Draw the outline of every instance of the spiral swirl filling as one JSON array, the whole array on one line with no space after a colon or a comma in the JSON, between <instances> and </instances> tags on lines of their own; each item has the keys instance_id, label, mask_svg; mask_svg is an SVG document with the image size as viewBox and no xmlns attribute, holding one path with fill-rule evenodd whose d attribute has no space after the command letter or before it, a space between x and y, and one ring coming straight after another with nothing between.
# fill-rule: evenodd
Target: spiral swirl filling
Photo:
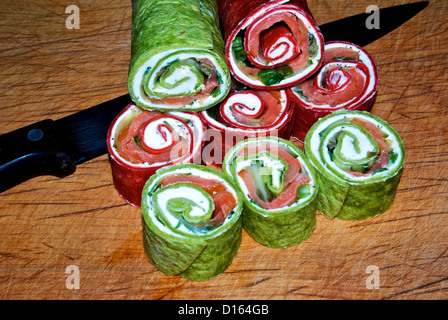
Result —
<instances>
[{"instance_id":1,"label":"spiral swirl filling","mask_svg":"<svg viewBox=\"0 0 448 320\"><path fill-rule=\"evenodd\" d=\"M400 139L394 131L384 124L371 117L367 117L360 112L353 114L341 112L342 114L330 118L326 121L322 121L313 133L309 142L309 147L314 155L323 166L334 174L349 180L362 180L384 175L388 175L392 172L397 171L400 163L403 156L400 147Z\"/></svg>"},{"instance_id":2,"label":"spiral swirl filling","mask_svg":"<svg viewBox=\"0 0 448 320\"><path fill-rule=\"evenodd\" d=\"M177 50L179 51L167 52L165 56L156 55L140 67L134 79L132 86L135 93L139 93L137 99L143 103L161 110L179 108L200 109L213 104L214 101L221 101L228 91L228 89L225 83L228 71L223 69L215 56L209 53L198 50L193 54L187 50Z\"/></svg>"},{"instance_id":3,"label":"spiral swirl filling","mask_svg":"<svg viewBox=\"0 0 448 320\"><path fill-rule=\"evenodd\" d=\"M202 234L212 232L217 230L231 219L234 210L238 210L237 195L227 182L223 180L219 177L206 171L191 168L187 165L171 172L168 170L167 172L155 179L148 189L148 194L144 195L144 201L152 208L151 213L154 217L153 222L160 224L159 228L178 234Z\"/></svg>"},{"instance_id":4,"label":"spiral swirl filling","mask_svg":"<svg viewBox=\"0 0 448 320\"><path fill-rule=\"evenodd\" d=\"M309 173L309 169L305 163L301 161L299 155L289 146L287 142L268 138L264 140L255 138L246 140L235 147L226 157L224 170L231 173L236 180L238 185L251 203L265 210L275 210L282 209L308 201L313 196L314 182Z\"/></svg>"}]
</instances>

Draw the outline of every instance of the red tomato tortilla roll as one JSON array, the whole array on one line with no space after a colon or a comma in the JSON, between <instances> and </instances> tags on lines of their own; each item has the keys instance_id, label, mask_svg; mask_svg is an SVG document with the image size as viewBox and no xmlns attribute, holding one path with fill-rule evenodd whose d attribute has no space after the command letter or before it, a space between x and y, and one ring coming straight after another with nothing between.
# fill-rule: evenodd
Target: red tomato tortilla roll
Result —
<instances>
[{"instance_id":1,"label":"red tomato tortilla roll","mask_svg":"<svg viewBox=\"0 0 448 320\"><path fill-rule=\"evenodd\" d=\"M339 41L334 41L326 43L322 67L313 77L286 90L295 109L294 126L292 136L303 143L306 133L317 120L337 110L343 109L350 110L370 111L373 102L378 88L378 74L376 66L371 56L363 49L355 44Z\"/></svg>"},{"instance_id":2,"label":"red tomato tortilla roll","mask_svg":"<svg viewBox=\"0 0 448 320\"><path fill-rule=\"evenodd\" d=\"M200 115L207 128L206 144L203 151L203 162L206 164L212 164L219 167L226 153L237 143L249 138L273 136L277 136L289 139L294 108L292 108L285 90L259 90L246 88L239 91L234 91L220 104L208 110L200 112Z\"/></svg>"},{"instance_id":3,"label":"red tomato tortilla roll","mask_svg":"<svg viewBox=\"0 0 448 320\"><path fill-rule=\"evenodd\" d=\"M306 1L302 0L277 0L271 1L249 0L222 0L219 6L219 11L221 23L224 32L226 61L233 76L239 81L253 88L262 89L277 89L289 87L306 79L319 69L323 54L324 42L323 37L308 8Z\"/></svg>"},{"instance_id":4,"label":"red tomato tortilla roll","mask_svg":"<svg viewBox=\"0 0 448 320\"><path fill-rule=\"evenodd\" d=\"M121 197L133 206L140 207L142 190L149 177L162 167L178 163L191 163L199 160L205 136L205 127L197 114L192 112L173 112L165 113L158 111L152 111L144 110L131 103L114 119L108 131L107 142L114 184L117 191Z\"/></svg>"}]
</instances>

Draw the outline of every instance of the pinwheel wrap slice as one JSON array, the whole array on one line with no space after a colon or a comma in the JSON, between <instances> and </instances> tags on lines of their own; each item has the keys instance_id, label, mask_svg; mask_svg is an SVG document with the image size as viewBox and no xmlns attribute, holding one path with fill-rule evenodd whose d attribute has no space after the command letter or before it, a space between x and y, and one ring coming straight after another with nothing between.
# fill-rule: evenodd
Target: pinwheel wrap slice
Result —
<instances>
[{"instance_id":1,"label":"pinwheel wrap slice","mask_svg":"<svg viewBox=\"0 0 448 320\"><path fill-rule=\"evenodd\" d=\"M224 44L219 26L218 9L216 0L184 0L154 1L133 0L131 56L128 79L128 90L134 102L142 108L153 110L172 111L195 111L204 110L220 102L228 94L230 83L230 74L224 58Z\"/></svg>"},{"instance_id":2,"label":"pinwheel wrap slice","mask_svg":"<svg viewBox=\"0 0 448 320\"><path fill-rule=\"evenodd\" d=\"M150 262L159 270L168 276L180 276L195 281L205 281L217 276L223 272L231 264L239 249L242 229L241 214L243 205L241 196L229 178L217 170L203 166L191 164L179 164L160 169L147 182L143 190L142 203L143 242L146 254ZM213 202L210 208L206 208L205 204L211 196ZM210 210L214 211L210 217ZM198 215L202 217L197 220Z\"/></svg>"},{"instance_id":3,"label":"pinwheel wrap slice","mask_svg":"<svg viewBox=\"0 0 448 320\"><path fill-rule=\"evenodd\" d=\"M245 89L232 91L221 104L205 111L200 112L200 115L208 129L203 154L205 158L203 161L207 164L212 164L220 167L226 153L237 143L249 138L260 137L264 137L272 135L284 138L289 138L292 127L293 108L292 108L285 90L253 90L246 88Z\"/></svg>"},{"instance_id":4,"label":"pinwheel wrap slice","mask_svg":"<svg viewBox=\"0 0 448 320\"><path fill-rule=\"evenodd\" d=\"M226 155L222 168L225 173L232 178L243 195L244 202L243 221L243 227L253 239L264 245L274 248L282 248L294 246L308 239L314 230L316 223L316 218L318 186L313 169L306 157L300 149L290 141L280 138L272 137L248 139L235 145Z\"/></svg>"},{"instance_id":5,"label":"pinwheel wrap slice","mask_svg":"<svg viewBox=\"0 0 448 320\"><path fill-rule=\"evenodd\" d=\"M340 41L333 41L325 44L323 63L320 70L311 78L286 90L296 113L294 128L291 135L302 143L304 141L306 133L317 120L339 109L366 111L370 110L378 89L378 74L376 66L371 56L363 48L351 43Z\"/></svg>"},{"instance_id":6,"label":"pinwheel wrap slice","mask_svg":"<svg viewBox=\"0 0 448 320\"><path fill-rule=\"evenodd\" d=\"M142 109L131 103L115 118L109 128L107 138L107 144L115 189L121 197L133 206L140 207L141 203L141 193L144 185L150 176L154 174L158 168L177 163L199 163L205 136L206 129L198 114L191 112L174 112L164 113L157 111L150 111Z\"/></svg>"},{"instance_id":7,"label":"pinwheel wrap slice","mask_svg":"<svg viewBox=\"0 0 448 320\"><path fill-rule=\"evenodd\" d=\"M386 211L393 203L401 176L405 158L404 145L398 133L385 121L365 111L354 111L340 110L322 118L313 125L305 139L304 150L315 170L320 190L318 198L318 210L328 218L332 219L336 217L343 220L359 220L373 217Z\"/></svg>"},{"instance_id":8,"label":"pinwheel wrap slice","mask_svg":"<svg viewBox=\"0 0 448 320\"><path fill-rule=\"evenodd\" d=\"M313 18L305 0L275 0L271 1L249 0L222 0L219 6L220 21L223 27L225 43L225 57L231 73L237 80L253 88L262 89L279 89L288 87L303 81L317 71L321 64L324 45L323 37Z\"/></svg>"}]
</instances>

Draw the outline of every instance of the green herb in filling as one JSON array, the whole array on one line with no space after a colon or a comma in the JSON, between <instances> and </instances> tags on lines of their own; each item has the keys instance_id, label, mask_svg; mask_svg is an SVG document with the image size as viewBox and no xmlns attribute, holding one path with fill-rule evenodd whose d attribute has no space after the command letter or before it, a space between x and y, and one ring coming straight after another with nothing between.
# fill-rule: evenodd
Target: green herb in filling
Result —
<instances>
[{"instance_id":1,"label":"green herb in filling","mask_svg":"<svg viewBox=\"0 0 448 320\"><path fill-rule=\"evenodd\" d=\"M211 93L212 98L213 97L217 97L220 93L220 87L216 87L216 89L215 87Z\"/></svg>"},{"instance_id":2,"label":"green herb in filling","mask_svg":"<svg viewBox=\"0 0 448 320\"><path fill-rule=\"evenodd\" d=\"M390 154L389 164L391 164L395 163L396 159L397 161L398 155L398 154L394 152L392 152L391 156Z\"/></svg>"},{"instance_id":3,"label":"green herb in filling","mask_svg":"<svg viewBox=\"0 0 448 320\"><path fill-rule=\"evenodd\" d=\"M291 67L287 65L283 65L273 69L276 71L280 73L285 77L287 77L293 74L294 73Z\"/></svg>"},{"instance_id":4,"label":"green herb in filling","mask_svg":"<svg viewBox=\"0 0 448 320\"><path fill-rule=\"evenodd\" d=\"M380 169L373 172L372 175L374 175L378 173L383 172L389 169L386 167L384 167Z\"/></svg>"},{"instance_id":5,"label":"green herb in filling","mask_svg":"<svg viewBox=\"0 0 448 320\"><path fill-rule=\"evenodd\" d=\"M223 83L222 76L218 71L217 74L217 83L220 85L224 84Z\"/></svg>"},{"instance_id":6,"label":"green herb in filling","mask_svg":"<svg viewBox=\"0 0 448 320\"><path fill-rule=\"evenodd\" d=\"M200 70L202 72L209 77L213 74L214 70L211 66L203 62L198 62L198 67Z\"/></svg>"},{"instance_id":7,"label":"green herb in filling","mask_svg":"<svg viewBox=\"0 0 448 320\"><path fill-rule=\"evenodd\" d=\"M218 104L217 106L211 108L206 111L209 117L213 118L211 119L217 120L218 116L219 108Z\"/></svg>"},{"instance_id":8,"label":"green herb in filling","mask_svg":"<svg viewBox=\"0 0 448 320\"><path fill-rule=\"evenodd\" d=\"M262 69L258 74L259 80L265 85L269 86L277 84L281 82L284 78L285 77L281 74L272 69Z\"/></svg>"},{"instance_id":9,"label":"green herb in filling","mask_svg":"<svg viewBox=\"0 0 448 320\"><path fill-rule=\"evenodd\" d=\"M316 38L315 37L312 33L309 33L309 54L310 58L313 58L317 56L319 49Z\"/></svg>"},{"instance_id":10,"label":"green herb in filling","mask_svg":"<svg viewBox=\"0 0 448 320\"><path fill-rule=\"evenodd\" d=\"M244 45L243 38L242 36L236 36L232 43L232 50L235 58L238 62L242 63L247 66L252 67L253 67L248 58L244 49Z\"/></svg>"},{"instance_id":11,"label":"green herb in filling","mask_svg":"<svg viewBox=\"0 0 448 320\"><path fill-rule=\"evenodd\" d=\"M279 83L287 77L293 74L293 71L291 67L287 65L285 65L272 69L264 69L259 72L258 73L259 80L265 85L270 86L275 85Z\"/></svg>"},{"instance_id":12,"label":"green herb in filling","mask_svg":"<svg viewBox=\"0 0 448 320\"><path fill-rule=\"evenodd\" d=\"M310 102L310 99L304 94L302 89L294 89L294 92L298 94L302 100L307 101L305 102Z\"/></svg>"},{"instance_id":13,"label":"green herb in filling","mask_svg":"<svg viewBox=\"0 0 448 320\"><path fill-rule=\"evenodd\" d=\"M311 186L308 184L304 184L300 186L297 191L297 196L300 200L301 199L305 198L311 194Z\"/></svg>"},{"instance_id":14,"label":"green herb in filling","mask_svg":"<svg viewBox=\"0 0 448 320\"><path fill-rule=\"evenodd\" d=\"M141 144L140 137L138 136L133 137L134 140L138 147L139 147L144 150L143 146Z\"/></svg>"},{"instance_id":15,"label":"green herb in filling","mask_svg":"<svg viewBox=\"0 0 448 320\"><path fill-rule=\"evenodd\" d=\"M343 61L357 61L357 59L355 58L349 57L340 56L332 58L332 60Z\"/></svg>"}]
</instances>

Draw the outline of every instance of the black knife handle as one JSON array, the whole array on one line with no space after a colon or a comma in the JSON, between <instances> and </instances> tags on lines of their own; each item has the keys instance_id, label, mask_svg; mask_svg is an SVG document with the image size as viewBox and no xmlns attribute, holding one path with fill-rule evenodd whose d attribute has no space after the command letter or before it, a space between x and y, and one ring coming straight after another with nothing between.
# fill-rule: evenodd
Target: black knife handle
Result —
<instances>
[{"instance_id":1,"label":"black knife handle","mask_svg":"<svg viewBox=\"0 0 448 320\"><path fill-rule=\"evenodd\" d=\"M8 133L4 134L0 136L0 193L20 183L31 178L42 175L50 175L60 177L67 176L75 171L75 164L70 155L65 152L66 147L60 142L64 140L60 131L53 120L47 119Z\"/></svg>"}]
</instances>

